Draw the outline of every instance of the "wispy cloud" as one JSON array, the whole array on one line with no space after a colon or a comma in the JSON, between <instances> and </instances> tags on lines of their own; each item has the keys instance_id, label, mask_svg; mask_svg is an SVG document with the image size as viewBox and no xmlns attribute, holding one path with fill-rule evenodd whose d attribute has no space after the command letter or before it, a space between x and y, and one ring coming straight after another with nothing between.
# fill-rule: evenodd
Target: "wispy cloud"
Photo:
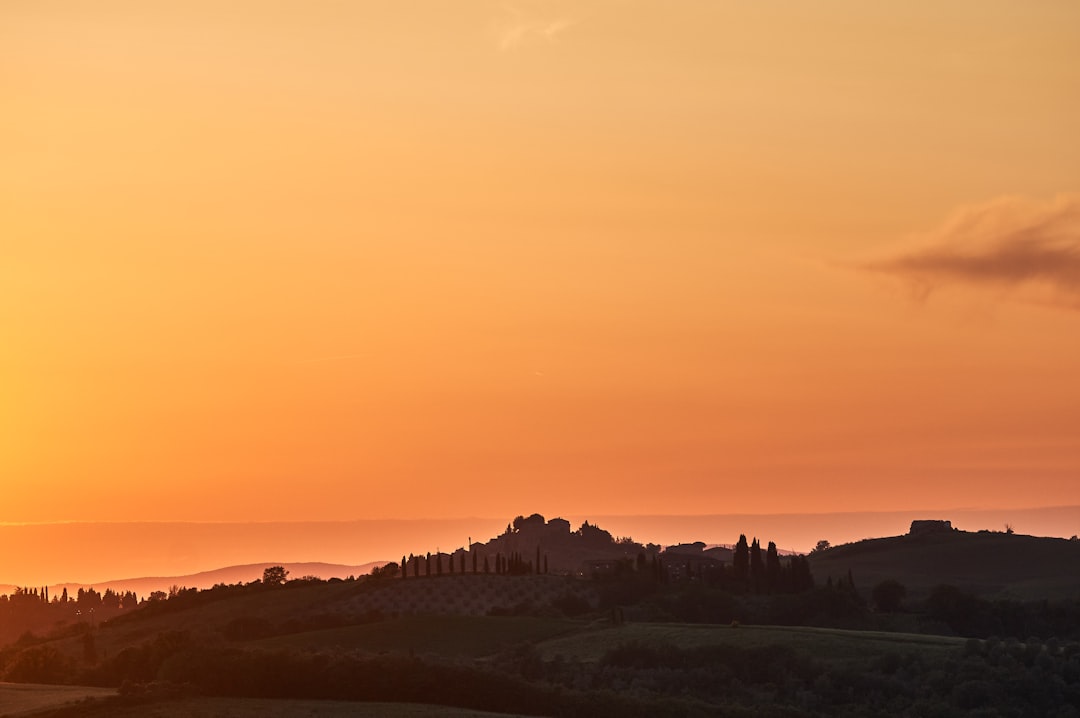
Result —
<instances>
[{"instance_id":1,"label":"wispy cloud","mask_svg":"<svg viewBox=\"0 0 1080 718\"><path fill-rule=\"evenodd\" d=\"M860 269L894 276L906 282L918 298L926 298L940 287L959 285L1005 289L1025 299L1045 302L1080 310L1080 194L1065 194L1048 201L1009 197L959 209L943 225L920 238L919 246L896 252L884 258L858 263Z\"/></svg>"},{"instance_id":2,"label":"wispy cloud","mask_svg":"<svg viewBox=\"0 0 1080 718\"><path fill-rule=\"evenodd\" d=\"M508 6L504 11L503 17L494 23L494 32L497 46L500 51L506 52L532 43L552 43L563 33L576 24L577 20L567 16L542 15L532 12L528 12L517 6Z\"/></svg>"},{"instance_id":3,"label":"wispy cloud","mask_svg":"<svg viewBox=\"0 0 1080 718\"><path fill-rule=\"evenodd\" d=\"M309 364L349 360L360 359L366 359L371 356L368 354L344 354L340 355L336 355L312 357L297 359L291 363L305 364Z\"/></svg>"}]
</instances>

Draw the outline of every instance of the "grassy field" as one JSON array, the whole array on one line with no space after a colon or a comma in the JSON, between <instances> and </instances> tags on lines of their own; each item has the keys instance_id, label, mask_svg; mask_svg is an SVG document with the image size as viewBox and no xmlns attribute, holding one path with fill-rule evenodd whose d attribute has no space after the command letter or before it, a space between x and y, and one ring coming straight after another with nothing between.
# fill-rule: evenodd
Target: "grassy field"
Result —
<instances>
[{"instance_id":1,"label":"grassy field","mask_svg":"<svg viewBox=\"0 0 1080 718\"><path fill-rule=\"evenodd\" d=\"M917 651L927 657L943 657L963 644L965 639L939 636L799 627L745 626L738 627L695 624L660 624L637 623L614 627L593 628L539 642L536 646L545 660L551 660L556 656L588 662L597 661L608 651L622 644L636 642L653 645L668 644L681 648L690 648L718 645L735 645L743 647L782 645L810 653L821 659L840 661L856 661L894 651Z\"/></svg>"},{"instance_id":2,"label":"grassy field","mask_svg":"<svg viewBox=\"0 0 1080 718\"><path fill-rule=\"evenodd\" d=\"M359 650L374 653L396 652L477 658L487 656L521 643L533 643L580 631L584 624L572 620L525 617L424 616L410 616L375 623L279 636L251 643L252 646L266 648Z\"/></svg>"},{"instance_id":3,"label":"grassy field","mask_svg":"<svg viewBox=\"0 0 1080 718\"><path fill-rule=\"evenodd\" d=\"M115 690L90 687L0 683L0 717L22 716L80 701L87 698L115 695Z\"/></svg>"},{"instance_id":4,"label":"grassy field","mask_svg":"<svg viewBox=\"0 0 1080 718\"><path fill-rule=\"evenodd\" d=\"M189 718L196 716L203 718L462 718L517 718L511 714L502 714L423 704L298 700L215 698L200 697L161 701L155 703L126 706L111 704L87 710L86 715L95 718L106 715L110 718ZM68 712L63 712L63 717L68 718ZM48 713L41 718L50 718Z\"/></svg>"}]
</instances>

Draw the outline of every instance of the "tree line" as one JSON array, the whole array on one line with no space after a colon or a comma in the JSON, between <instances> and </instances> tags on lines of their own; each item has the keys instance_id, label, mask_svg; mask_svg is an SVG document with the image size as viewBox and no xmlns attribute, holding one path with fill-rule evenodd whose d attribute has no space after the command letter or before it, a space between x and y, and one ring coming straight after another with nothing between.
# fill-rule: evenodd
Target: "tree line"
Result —
<instances>
[{"instance_id":1,"label":"tree line","mask_svg":"<svg viewBox=\"0 0 1080 718\"><path fill-rule=\"evenodd\" d=\"M479 552L462 550L449 554L427 552L425 555L403 555L400 564L390 563L372 572L374 576L385 577L418 578L422 575L426 577L468 573L473 574L519 575L542 574L548 573L548 557L542 554L538 545L534 558L528 558L522 552L496 553L492 556L485 555L481 557Z\"/></svg>"}]
</instances>

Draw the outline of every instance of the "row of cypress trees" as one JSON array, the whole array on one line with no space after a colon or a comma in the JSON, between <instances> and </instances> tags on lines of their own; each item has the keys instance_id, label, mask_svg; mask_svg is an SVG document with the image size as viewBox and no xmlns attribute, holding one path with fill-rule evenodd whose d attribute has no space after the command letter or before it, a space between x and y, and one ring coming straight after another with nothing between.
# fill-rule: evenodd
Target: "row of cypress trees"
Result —
<instances>
[{"instance_id":1,"label":"row of cypress trees","mask_svg":"<svg viewBox=\"0 0 1080 718\"><path fill-rule=\"evenodd\" d=\"M755 537L749 545L744 534L740 538L734 549L732 572L734 580L744 583L750 590L760 593L797 592L813 588L814 582L807 557L798 555L790 557L787 567L782 564L775 543L770 541L763 556L759 540Z\"/></svg>"},{"instance_id":2,"label":"row of cypress trees","mask_svg":"<svg viewBox=\"0 0 1080 718\"><path fill-rule=\"evenodd\" d=\"M497 552L494 556L494 574L524 575L548 572L548 560L546 555L542 555L539 547L536 548L535 561L525 558L521 552L512 552L507 555ZM434 556L429 552L423 556L411 554L407 557L403 555L400 566L402 579L415 577L436 575L440 576L444 574L444 554L437 552ZM471 574L489 574L493 572L491 563L487 555L483 556L481 565L478 552L470 550ZM455 555L457 559L457 573L466 574L466 552L461 551L454 554L446 555L446 573L451 574L455 573Z\"/></svg>"}]
</instances>

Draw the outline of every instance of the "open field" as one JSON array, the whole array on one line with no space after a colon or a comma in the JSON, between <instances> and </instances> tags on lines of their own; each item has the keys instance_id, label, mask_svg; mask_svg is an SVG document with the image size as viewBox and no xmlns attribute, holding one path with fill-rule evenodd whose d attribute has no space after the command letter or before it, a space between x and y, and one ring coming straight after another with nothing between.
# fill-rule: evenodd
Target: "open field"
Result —
<instances>
[{"instance_id":1,"label":"open field","mask_svg":"<svg viewBox=\"0 0 1080 718\"><path fill-rule=\"evenodd\" d=\"M195 715L204 718L517 718L513 715L414 703L394 703L300 700L253 699L198 697L129 705L105 704L80 710L79 716L118 718L190 718ZM71 711L57 711L57 718L73 718ZM41 717L50 718L51 712Z\"/></svg>"},{"instance_id":2,"label":"open field","mask_svg":"<svg viewBox=\"0 0 1080 718\"><path fill-rule=\"evenodd\" d=\"M476 658L483 657L522 643L534 643L581 631L584 624L573 620L523 617L425 616L413 616L367 624L278 636L251 643L254 647L265 648L359 650L373 653L402 652Z\"/></svg>"},{"instance_id":3,"label":"open field","mask_svg":"<svg viewBox=\"0 0 1080 718\"><path fill-rule=\"evenodd\" d=\"M981 641L931 635L785 626L631 622L617 626L593 613L593 620L519 616L402 616L358 624L308 628L257 639L229 640L210 625L197 636L170 632L169 616L190 627L200 611L196 608L149 616L161 633L122 653L105 656L94 666L82 665L69 653L67 680L84 683L100 680L111 686L127 681L132 690L114 698L63 706L88 694L81 689L45 688L38 700L0 713L41 718L114 718L204 716L282 718L356 716L475 717L530 713L545 715L618 715L630 718L675 718L687 715L879 715L951 715L948 710L1002 702L1040 716L1050 708L1079 702L1077 651L1060 643ZM73 644L70 638L26 649L26 655L57 661L54 644ZM141 620L98 628L100 638L114 630L132 631ZM217 619L236 615L217 606L212 608ZM272 597L291 593L286 588L261 592ZM294 592L316 597L305 587Z\"/></svg>"},{"instance_id":4,"label":"open field","mask_svg":"<svg viewBox=\"0 0 1080 718\"><path fill-rule=\"evenodd\" d=\"M897 650L912 650L929 656L943 656L963 645L965 639L939 636L816 628L765 626L741 626L737 627L699 624L670 624L637 623L620 626L586 629L567 636L550 639L536 644L545 661L560 655L565 659L592 662L599 660L606 652L620 645L633 642L651 645L671 645L682 649L722 645L738 646L743 648L782 645L810 653L818 658L838 661L859 660Z\"/></svg>"},{"instance_id":5,"label":"open field","mask_svg":"<svg viewBox=\"0 0 1080 718\"><path fill-rule=\"evenodd\" d=\"M29 684L0 683L0 717L22 716L80 701L87 698L109 696L117 694L114 689L74 686L61 686Z\"/></svg>"}]
</instances>

